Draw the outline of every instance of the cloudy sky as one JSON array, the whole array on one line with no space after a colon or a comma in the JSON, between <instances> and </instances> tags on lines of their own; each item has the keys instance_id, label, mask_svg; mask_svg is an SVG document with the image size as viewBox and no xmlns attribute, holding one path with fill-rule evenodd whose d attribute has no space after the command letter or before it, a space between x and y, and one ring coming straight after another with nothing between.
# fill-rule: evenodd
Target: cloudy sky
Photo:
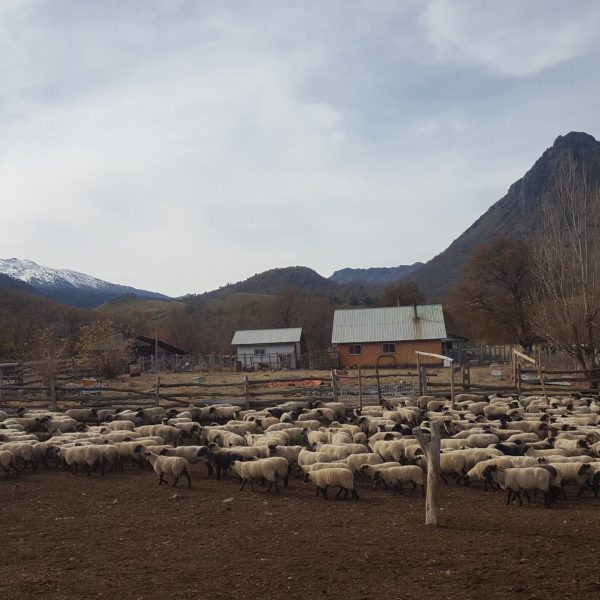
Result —
<instances>
[{"instance_id":1,"label":"cloudy sky","mask_svg":"<svg viewBox=\"0 0 600 600\"><path fill-rule=\"evenodd\" d=\"M342 267L392 266L427 260L441 251L507 190L558 136L574 129L600 137L600 3L595 1L367 0L38 0L1 0L0 9L0 258L25 257L44 265L78 270L107 280L175 295L205 291L277 266L307 265L327 276Z\"/></svg>"}]
</instances>

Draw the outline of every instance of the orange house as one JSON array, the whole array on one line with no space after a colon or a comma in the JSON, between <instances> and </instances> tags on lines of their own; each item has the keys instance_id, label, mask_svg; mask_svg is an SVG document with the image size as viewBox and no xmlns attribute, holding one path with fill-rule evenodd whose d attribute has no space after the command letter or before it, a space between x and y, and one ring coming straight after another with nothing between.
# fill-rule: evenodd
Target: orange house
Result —
<instances>
[{"instance_id":1,"label":"orange house","mask_svg":"<svg viewBox=\"0 0 600 600\"><path fill-rule=\"evenodd\" d=\"M387 366L414 365L416 361L415 351L420 351L438 354L442 354L442 340L447 337L442 308L439 304L359 309L336 310L334 314L332 341L338 348L341 368L358 366L371 367L376 365ZM421 356L420 363L425 364L439 364L439 360Z\"/></svg>"}]
</instances>

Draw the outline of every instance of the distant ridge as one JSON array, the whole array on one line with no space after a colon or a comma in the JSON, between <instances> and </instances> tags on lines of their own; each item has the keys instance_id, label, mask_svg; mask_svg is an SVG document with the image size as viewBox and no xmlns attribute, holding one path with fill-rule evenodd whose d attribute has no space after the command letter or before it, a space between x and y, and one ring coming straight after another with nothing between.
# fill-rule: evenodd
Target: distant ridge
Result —
<instances>
[{"instance_id":1,"label":"distant ridge","mask_svg":"<svg viewBox=\"0 0 600 600\"><path fill-rule=\"evenodd\" d=\"M336 283L346 284L353 283L364 283L372 285L388 285L402 279L408 278L425 264L421 262L417 262L411 265L402 265L395 267L352 268L345 268L334 272L329 279Z\"/></svg>"},{"instance_id":2,"label":"distant ridge","mask_svg":"<svg viewBox=\"0 0 600 600\"><path fill-rule=\"evenodd\" d=\"M32 261L15 258L0 259L0 273L14 280L18 280L26 284L38 293L58 302L76 307L91 308L113 299L124 294L134 294L140 298L169 299L165 295L122 285L115 284L75 271L63 269L56 269L43 266Z\"/></svg>"}]
</instances>

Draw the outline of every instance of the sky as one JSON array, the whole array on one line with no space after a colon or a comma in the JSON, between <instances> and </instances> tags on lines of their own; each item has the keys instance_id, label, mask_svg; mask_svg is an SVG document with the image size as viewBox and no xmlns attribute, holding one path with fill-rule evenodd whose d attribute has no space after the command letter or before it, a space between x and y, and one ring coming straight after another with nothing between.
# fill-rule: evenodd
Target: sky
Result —
<instances>
[{"instance_id":1,"label":"sky","mask_svg":"<svg viewBox=\"0 0 600 600\"><path fill-rule=\"evenodd\" d=\"M177 296L211 290L271 268L304 265L326 276L344 267L393 266L428 260L443 250L518 180L558 135L581 130L600 137L600 3L595 1L367 0L101 0L1 0L0 9L0 258L19 257L52 267L73 269L113 282Z\"/></svg>"}]
</instances>

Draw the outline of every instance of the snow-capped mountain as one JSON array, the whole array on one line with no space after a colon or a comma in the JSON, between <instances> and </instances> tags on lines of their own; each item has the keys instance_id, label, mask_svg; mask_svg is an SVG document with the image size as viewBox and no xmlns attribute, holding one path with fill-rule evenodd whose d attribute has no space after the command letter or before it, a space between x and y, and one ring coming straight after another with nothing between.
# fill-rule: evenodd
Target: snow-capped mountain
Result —
<instances>
[{"instance_id":1,"label":"snow-capped mountain","mask_svg":"<svg viewBox=\"0 0 600 600\"><path fill-rule=\"evenodd\" d=\"M86 307L93 307L124 294L134 294L141 298L158 298L167 299L166 295L108 282L80 272L64 269L56 269L40 265L32 261L15 258L8 259L0 259L0 272L13 278L27 283L35 288L44 295L54 300L75 306Z\"/></svg>"}]
</instances>

